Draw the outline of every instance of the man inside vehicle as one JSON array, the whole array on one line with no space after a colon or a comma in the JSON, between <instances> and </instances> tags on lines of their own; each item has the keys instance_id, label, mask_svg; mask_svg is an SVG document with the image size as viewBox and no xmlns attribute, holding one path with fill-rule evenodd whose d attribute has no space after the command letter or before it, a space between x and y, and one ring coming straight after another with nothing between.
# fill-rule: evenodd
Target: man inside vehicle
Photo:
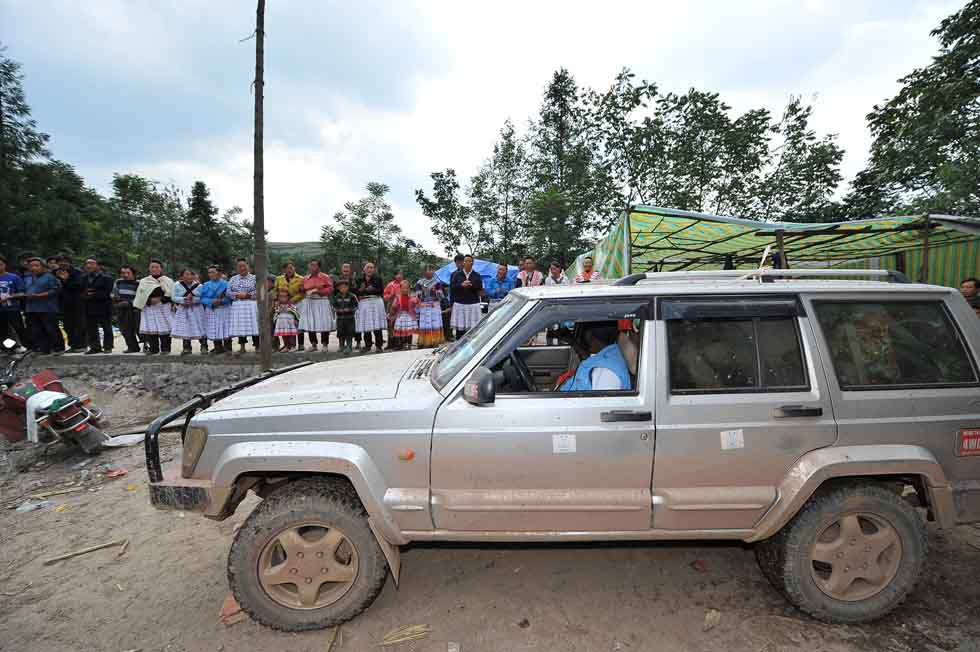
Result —
<instances>
[{"instance_id":1,"label":"man inside vehicle","mask_svg":"<svg viewBox=\"0 0 980 652\"><path fill-rule=\"evenodd\" d=\"M581 361L574 371L570 370L558 379L558 391L601 391L632 390L632 384L628 365L617 342L619 331L617 321L587 322L580 332L581 341L587 346L590 355Z\"/></svg>"}]
</instances>

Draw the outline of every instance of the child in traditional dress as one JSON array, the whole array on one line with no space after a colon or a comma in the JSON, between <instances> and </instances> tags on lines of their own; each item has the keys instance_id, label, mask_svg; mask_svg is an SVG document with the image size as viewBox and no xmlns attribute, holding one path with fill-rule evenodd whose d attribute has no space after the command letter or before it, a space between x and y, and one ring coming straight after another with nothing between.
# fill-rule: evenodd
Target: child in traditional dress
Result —
<instances>
[{"instance_id":1,"label":"child in traditional dress","mask_svg":"<svg viewBox=\"0 0 980 652\"><path fill-rule=\"evenodd\" d=\"M288 289L280 288L277 295L277 300L275 304L275 336L283 338L285 351L290 352L294 350L298 333L298 327L300 316L298 311L291 301Z\"/></svg>"},{"instance_id":2,"label":"child in traditional dress","mask_svg":"<svg viewBox=\"0 0 980 652\"><path fill-rule=\"evenodd\" d=\"M205 309L205 325L207 337L213 342L212 355L219 355L231 351L230 334L230 305L232 301L228 288L228 281L223 278L220 269L215 265L210 265L208 269L209 280L202 285L200 293L201 302Z\"/></svg>"},{"instance_id":3,"label":"child in traditional dress","mask_svg":"<svg viewBox=\"0 0 980 652\"><path fill-rule=\"evenodd\" d=\"M179 281L172 289L172 302L175 307L175 313L172 320L171 336L176 339L181 339L183 343L181 355L188 355L192 353L192 340L197 339L200 344L200 354L207 354L208 348L206 333L204 308L200 301L201 285L196 279L193 270L185 269L180 272Z\"/></svg>"},{"instance_id":4,"label":"child in traditional dress","mask_svg":"<svg viewBox=\"0 0 980 652\"><path fill-rule=\"evenodd\" d=\"M337 280L336 285L337 292L332 297L333 308L336 316L336 326L340 349L345 355L351 355L355 330L355 316L358 306L358 298L348 290L350 284L347 278L342 277Z\"/></svg>"},{"instance_id":5,"label":"child in traditional dress","mask_svg":"<svg viewBox=\"0 0 980 652\"><path fill-rule=\"evenodd\" d=\"M393 325L390 338L393 348L399 350L411 347L412 339L418 328L418 318L417 314L418 298L411 293L411 288L408 281L402 280L400 287L400 292L392 298L391 303L390 314Z\"/></svg>"},{"instance_id":6,"label":"child in traditional dress","mask_svg":"<svg viewBox=\"0 0 980 652\"><path fill-rule=\"evenodd\" d=\"M418 315L419 319L418 346L424 348L437 346L445 341L441 302L445 297L445 287L434 274L434 266L426 265L423 273L423 277L416 282L415 292L419 300Z\"/></svg>"},{"instance_id":7,"label":"child in traditional dress","mask_svg":"<svg viewBox=\"0 0 980 652\"><path fill-rule=\"evenodd\" d=\"M276 276L271 273L267 275L266 285L267 295L269 298L267 305L267 312L263 317L268 320L271 325L270 330L272 334L272 351L276 352L280 350L280 339L274 335L275 329L275 299L277 295L276 289Z\"/></svg>"}]
</instances>

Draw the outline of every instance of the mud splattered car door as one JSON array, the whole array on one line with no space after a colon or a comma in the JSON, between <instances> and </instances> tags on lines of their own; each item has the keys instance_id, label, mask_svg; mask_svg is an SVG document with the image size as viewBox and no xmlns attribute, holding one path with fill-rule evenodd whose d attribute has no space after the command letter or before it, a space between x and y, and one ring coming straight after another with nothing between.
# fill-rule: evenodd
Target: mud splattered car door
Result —
<instances>
[{"instance_id":1,"label":"mud splattered car door","mask_svg":"<svg viewBox=\"0 0 980 652\"><path fill-rule=\"evenodd\" d=\"M493 405L471 405L457 389L440 408L434 425L431 474L432 512L437 529L480 532L595 532L649 530L651 515L650 485L654 445L653 418L653 372L634 344L629 366L636 370L626 389L607 391L555 391L527 369L523 377L534 386L530 389L515 380L514 357L526 354L529 342L550 346L541 333L564 331L566 342L551 345L566 348L581 326L593 323L611 324L611 346L617 347L616 320L633 317L639 305L636 301L578 301L571 303L554 302L542 305L485 357L484 364L498 375L499 386ZM630 335L641 346L648 329L641 327Z\"/></svg>"}]
</instances>

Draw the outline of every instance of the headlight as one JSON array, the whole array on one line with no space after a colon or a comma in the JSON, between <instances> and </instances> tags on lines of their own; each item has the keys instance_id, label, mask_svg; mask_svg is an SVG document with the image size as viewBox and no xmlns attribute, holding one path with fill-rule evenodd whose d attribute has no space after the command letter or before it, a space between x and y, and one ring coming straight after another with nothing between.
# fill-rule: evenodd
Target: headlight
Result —
<instances>
[{"instance_id":1,"label":"headlight","mask_svg":"<svg viewBox=\"0 0 980 652\"><path fill-rule=\"evenodd\" d=\"M187 478L191 478L193 474L195 467L203 451L207 441L208 434L206 428L196 427L189 427L186 432L183 445L182 460L182 477Z\"/></svg>"}]
</instances>

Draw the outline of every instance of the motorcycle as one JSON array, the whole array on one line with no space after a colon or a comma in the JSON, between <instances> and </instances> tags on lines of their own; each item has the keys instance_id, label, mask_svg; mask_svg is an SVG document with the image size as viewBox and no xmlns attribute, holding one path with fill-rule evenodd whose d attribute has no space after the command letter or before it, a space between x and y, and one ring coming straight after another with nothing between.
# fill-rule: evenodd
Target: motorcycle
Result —
<instances>
[{"instance_id":1,"label":"motorcycle","mask_svg":"<svg viewBox=\"0 0 980 652\"><path fill-rule=\"evenodd\" d=\"M13 339L7 339L0 343L0 352L10 355L11 359L4 372L0 373L0 434L9 442L14 443L26 439L37 444L49 443L59 440L70 446L76 446L89 455L98 453L109 439L100 429L101 411L96 408L89 397L69 394L56 373L51 370L40 371L28 379L18 380L15 374L17 367L31 355L30 351L15 356L17 345Z\"/></svg>"}]
</instances>

